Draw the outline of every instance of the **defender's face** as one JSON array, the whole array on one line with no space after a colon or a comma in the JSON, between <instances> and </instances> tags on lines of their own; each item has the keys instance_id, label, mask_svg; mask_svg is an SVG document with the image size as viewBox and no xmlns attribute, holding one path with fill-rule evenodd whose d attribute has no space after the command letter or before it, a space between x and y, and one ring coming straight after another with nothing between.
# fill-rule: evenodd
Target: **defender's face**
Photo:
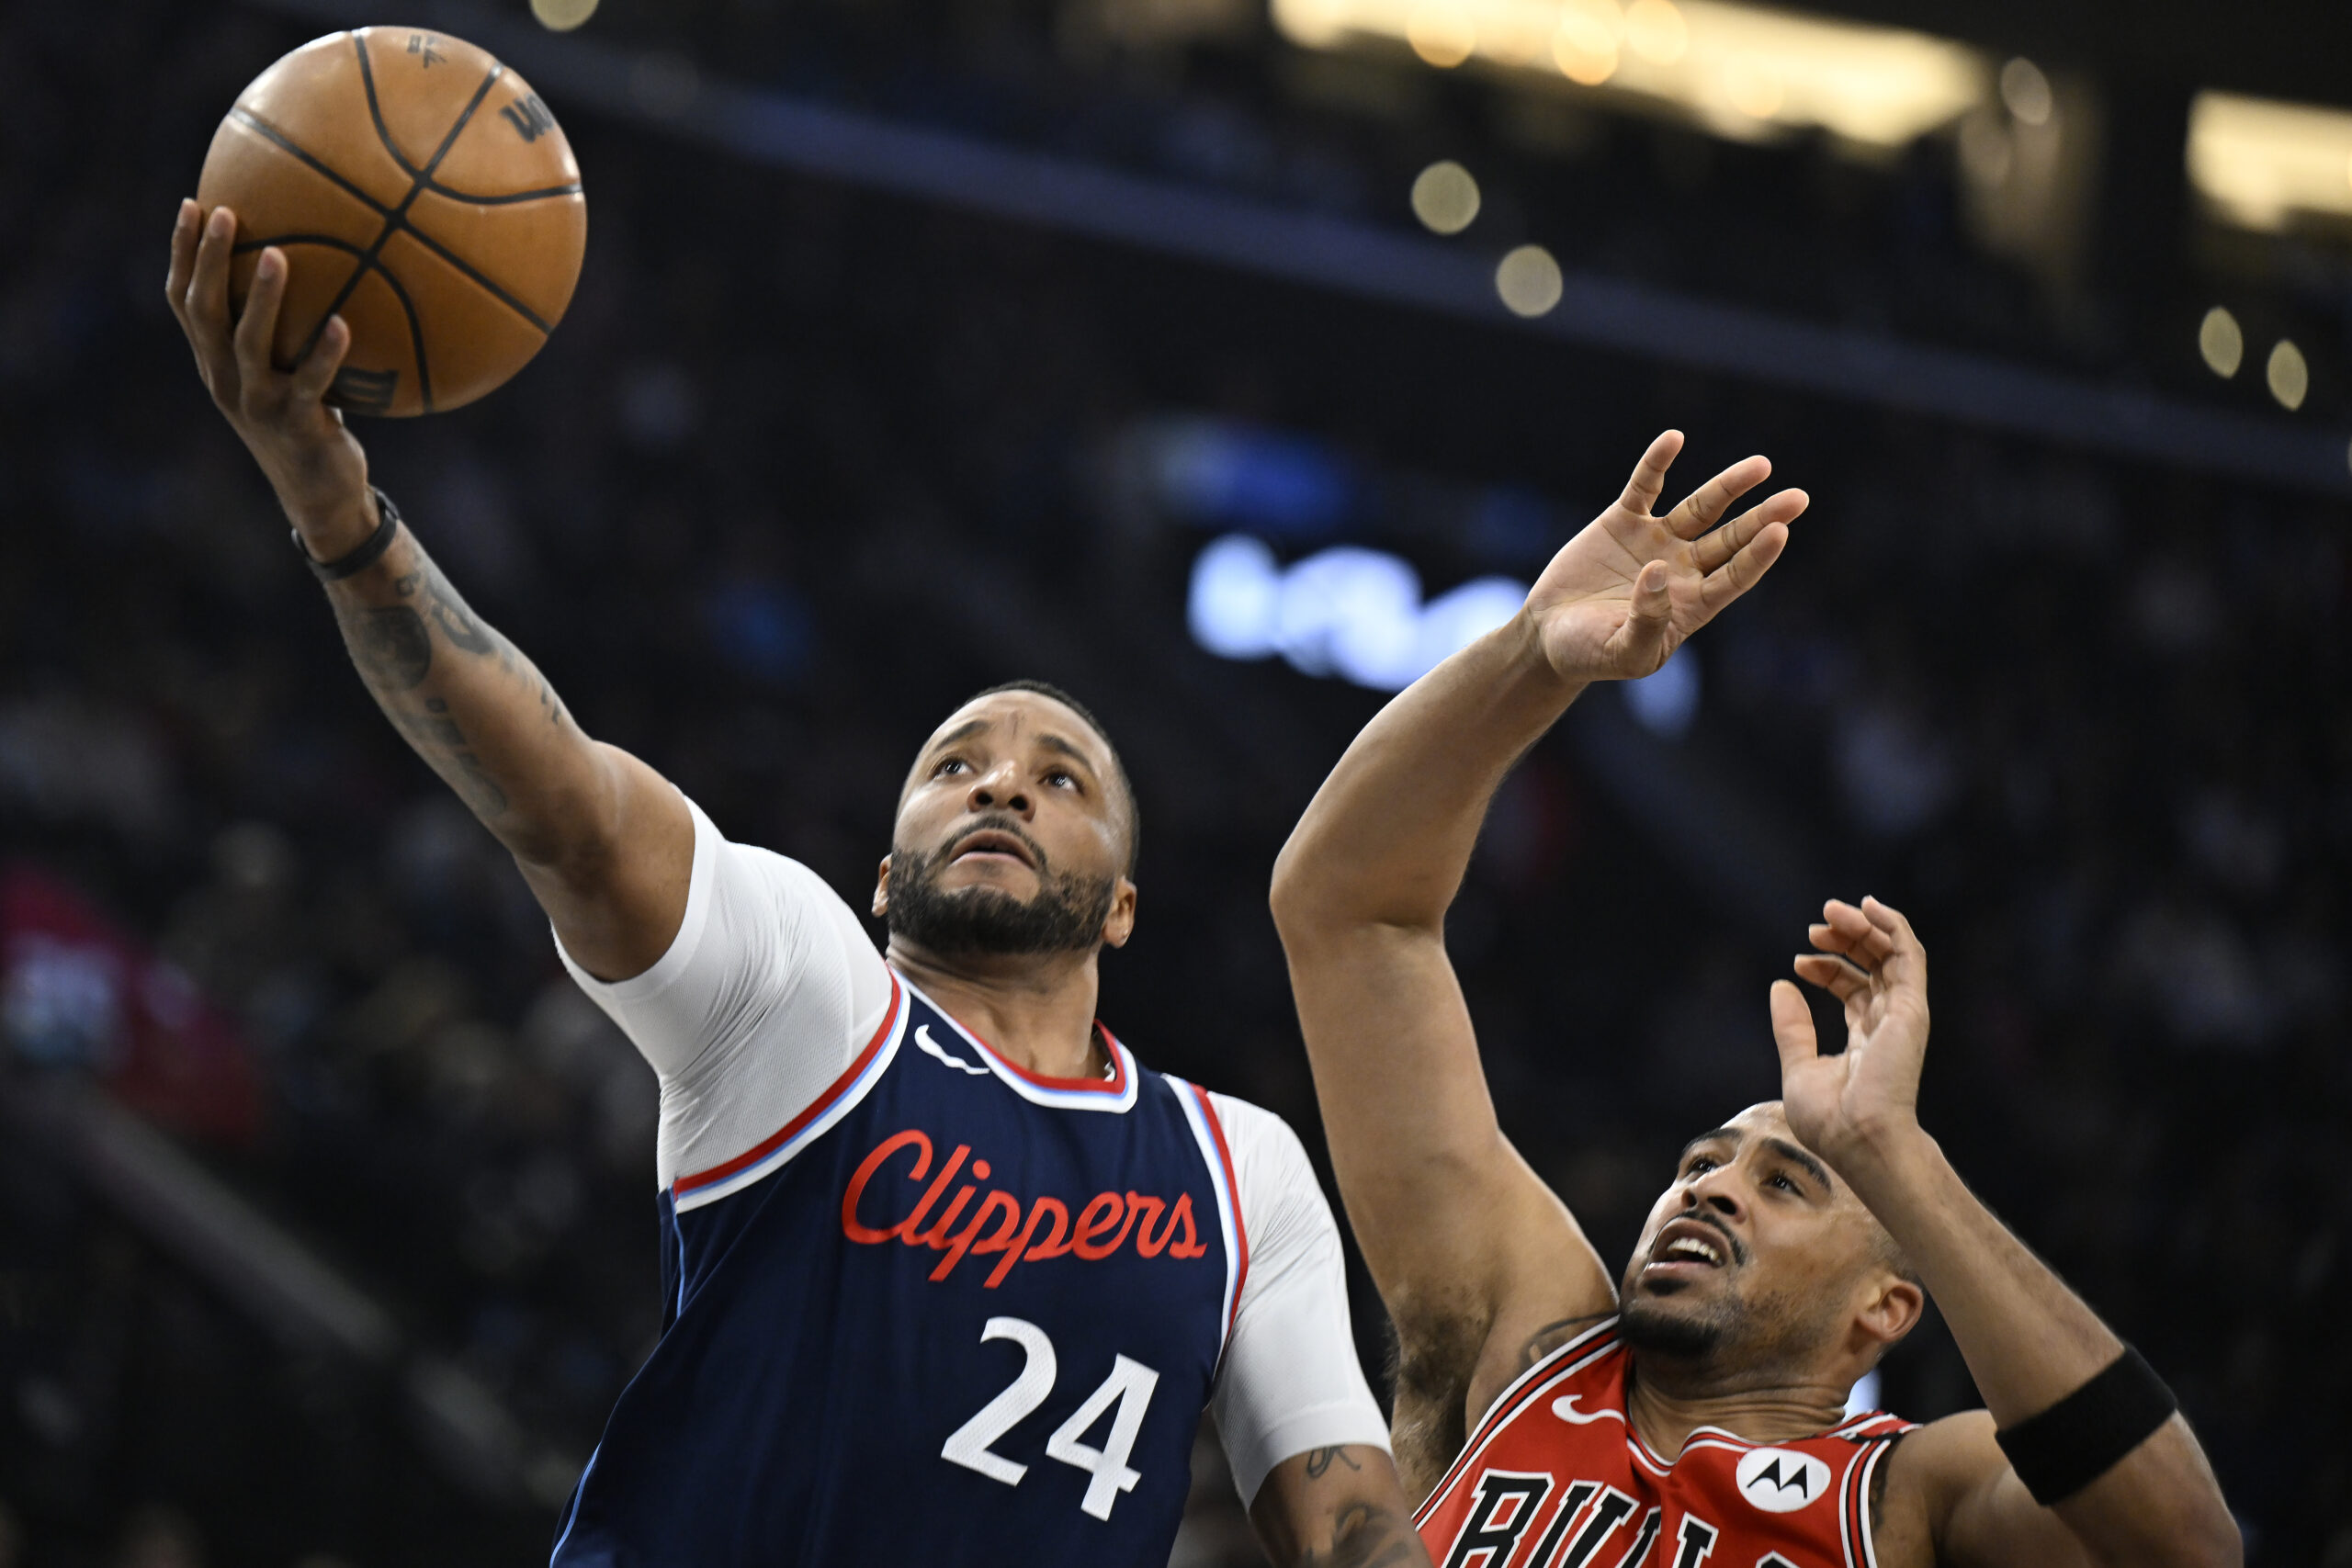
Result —
<instances>
[{"instance_id":1,"label":"defender's face","mask_svg":"<svg viewBox=\"0 0 2352 1568\"><path fill-rule=\"evenodd\" d=\"M1133 888L1125 877L1126 824L1111 759L1100 736L1067 706L1041 694L1011 691L977 699L947 718L919 753L901 796L893 840L896 853L911 851L930 860L934 891L947 898L985 889L1018 904L1030 905L1057 882L1114 886L1103 938L1122 942L1132 921ZM887 861L876 901L877 914L888 902L890 863Z\"/></svg>"},{"instance_id":2,"label":"defender's face","mask_svg":"<svg viewBox=\"0 0 2352 1568\"><path fill-rule=\"evenodd\" d=\"M1873 1223L1857 1198L1794 1137L1777 1101L1755 1106L1685 1146L1674 1180L1654 1205L1623 1280L1621 1295L1627 1310L1666 1325L1684 1325L1695 1337L1702 1330L1735 1338L1792 1336L1818 1318L1824 1327L1843 1314L1862 1274L1875 1259Z\"/></svg>"}]
</instances>

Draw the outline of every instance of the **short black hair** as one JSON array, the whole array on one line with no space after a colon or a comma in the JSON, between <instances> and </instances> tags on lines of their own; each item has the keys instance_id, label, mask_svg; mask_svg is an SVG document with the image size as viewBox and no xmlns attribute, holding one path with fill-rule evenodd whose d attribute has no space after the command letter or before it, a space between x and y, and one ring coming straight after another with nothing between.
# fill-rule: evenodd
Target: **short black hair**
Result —
<instances>
[{"instance_id":1,"label":"short black hair","mask_svg":"<svg viewBox=\"0 0 2352 1568\"><path fill-rule=\"evenodd\" d=\"M973 694L960 707L993 695L1018 692L1041 695L1066 706L1091 728L1105 747L1125 811L1128 840L1125 874L1132 877L1139 856L1140 810L1135 789L1121 755L1106 727L1085 705L1063 688L1043 680L1024 678L1001 682Z\"/></svg>"}]
</instances>

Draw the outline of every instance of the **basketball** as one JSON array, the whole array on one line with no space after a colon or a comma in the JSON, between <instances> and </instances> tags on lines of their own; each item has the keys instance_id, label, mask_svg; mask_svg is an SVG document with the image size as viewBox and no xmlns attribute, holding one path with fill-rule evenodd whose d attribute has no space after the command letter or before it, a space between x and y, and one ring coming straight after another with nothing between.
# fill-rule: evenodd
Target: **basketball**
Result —
<instances>
[{"instance_id":1,"label":"basketball","mask_svg":"<svg viewBox=\"0 0 2352 1568\"><path fill-rule=\"evenodd\" d=\"M351 329L350 347L328 399L349 412L406 417L460 407L495 389L532 359L566 310L582 266L587 215L578 167L561 130L528 84L483 51L442 32L377 26L319 39L283 57L246 87L218 128L201 173L197 198L206 209L228 205L240 222L231 278L232 307L241 310L263 247L277 245L288 259L287 289L273 349L279 367L288 369L307 353L329 317L340 311Z\"/></svg>"}]
</instances>

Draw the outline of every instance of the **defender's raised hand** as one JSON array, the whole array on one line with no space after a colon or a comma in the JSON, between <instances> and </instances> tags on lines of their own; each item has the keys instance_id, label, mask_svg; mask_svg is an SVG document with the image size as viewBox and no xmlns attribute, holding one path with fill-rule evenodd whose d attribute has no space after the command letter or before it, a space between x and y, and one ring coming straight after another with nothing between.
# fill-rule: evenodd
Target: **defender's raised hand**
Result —
<instances>
[{"instance_id":1,"label":"defender's raised hand","mask_svg":"<svg viewBox=\"0 0 2352 1568\"><path fill-rule=\"evenodd\" d=\"M330 319L301 364L283 372L272 363L271 347L287 284L288 261L275 246L262 252L243 312L232 321L230 315L229 276L236 230L235 214L222 207L207 215L192 201L183 201L173 230L166 294L214 400L257 461L314 557L332 559L368 538L376 525L364 451L335 412L322 401L350 343L348 328L339 316Z\"/></svg>"},{"instance_id":2,"label":"defender's raised hand","mask_svg":"<svg viewBox=\"0 0 2352 1568\"><path fill-rule=\"evenodd\" d=\"M1776 981L1770 991L1771 1020L1781 1065L1784 1111L1793 1132L1833 1165L1917 1128L1917 1100L1929 1027L1925 950L1904 916L1872 897L1858 908L1834 899L1824 906L1824 921L1808 929L1815 952L1794 959L1798 977L1838 997L1843 1005L1848 1039L1842 1054L1822 1056L1804 997L1792 981Z\"/></svg>"},{"instance_id":3,"label":"defender's raised hand","mask_svg":"<svg viewBox=\"0 0 2352 1568\"><path fill-rule=\"evenodd\" d=\"M1526 612L1539 629L1546 660L1562 678L1579 682L1643 677L1657 670L1679 644L1760 579L1786 547L1789 524L1804 510L1809 499L1801 490L1782 490L1726 525L1717 526L1731 503L1770 474L1770 462L1752 456L1718 474L1662 518L1650 513L1663 491L1668 470L1684 443L1681 432L1669 430L1653 440L1619 500L1557 552L1530 592Z\"/></svg>"}]
</instances>

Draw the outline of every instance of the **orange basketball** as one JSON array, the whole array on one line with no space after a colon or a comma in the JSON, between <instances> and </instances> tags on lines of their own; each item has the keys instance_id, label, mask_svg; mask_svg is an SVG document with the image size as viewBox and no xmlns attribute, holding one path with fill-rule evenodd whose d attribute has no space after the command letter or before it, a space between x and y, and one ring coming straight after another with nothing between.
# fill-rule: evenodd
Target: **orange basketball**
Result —
<instances>
[{"instance_id":1,"label":"orange basketball","mask_svg":"<svg viewBox=\"0 0 2352 1568\"><path fill-rule=\"evenodd\" d=\"M455 408L478 399L510 378L536 354L569 304L583 257L586 215L578 166L552 114L521 77L473 45L425 28L377 27L320 38L279 60L244 89L216 133L202 170L197 198L207 210L226 204L240 220L231 281L232 304L241 310L262 247L278 245L288 259L288 285L274 346L277 364L288 369L307 353L330 314L342 313L353 342L329 399L350 412L406 416Z\"/></svg>"}]
</instances>

